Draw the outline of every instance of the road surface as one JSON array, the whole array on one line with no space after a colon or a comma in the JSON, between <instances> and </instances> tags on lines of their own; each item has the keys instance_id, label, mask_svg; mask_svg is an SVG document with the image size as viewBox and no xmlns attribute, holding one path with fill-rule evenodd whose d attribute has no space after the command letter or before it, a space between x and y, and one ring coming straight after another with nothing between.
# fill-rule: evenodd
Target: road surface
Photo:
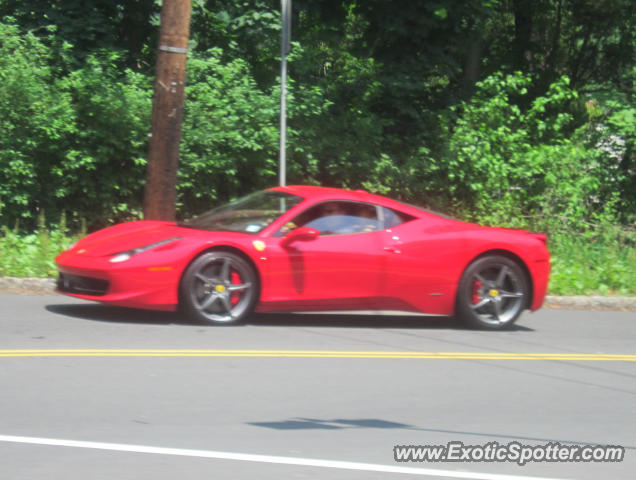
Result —
<instances>
[{"instance_id":1,"label":"road surface","mask_svg":"<svg viewBox=\"0 0 636 480\"><path fill-rule=\"evenodd\" d=\"M55 295L20 295L0 294L0 463L3 479L201 479L206 478L319 479L479 478L497 480L521 478L631 479L636 468L636 318L634 312L544 310L524 315L513 330L504 332L472 331L446 318L402 315L288 315L259 315L243 326L219 327L191 323L178 314L138 311L109 307ZM394 445L448 445L449 441L482 448L487 445L619 445L626 450L623 462L531 462L522 467L515 462L395 462Z\"/></svg>"}]
</instances>

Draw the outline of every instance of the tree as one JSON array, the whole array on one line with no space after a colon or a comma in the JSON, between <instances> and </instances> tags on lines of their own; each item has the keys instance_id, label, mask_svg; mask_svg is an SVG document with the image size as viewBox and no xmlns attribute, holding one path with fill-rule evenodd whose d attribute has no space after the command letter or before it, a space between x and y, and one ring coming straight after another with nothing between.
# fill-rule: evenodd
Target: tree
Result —
<instances>
[{"instance_id":1,"label":"tree","mask_svg":"<svg viewBox=\"0 0 636 480\"><path fill-rule=\"evenodd\" d=\"M191 10L190 0L164 0L161 13L161 25L159 41L159 54L157 60L157 75L153 108L152 130L150 144L146 186L144 202L144 215L145 219L174 220L175 214L176 184L185 88L185 72Z\"/></svg>"}]
</instances>

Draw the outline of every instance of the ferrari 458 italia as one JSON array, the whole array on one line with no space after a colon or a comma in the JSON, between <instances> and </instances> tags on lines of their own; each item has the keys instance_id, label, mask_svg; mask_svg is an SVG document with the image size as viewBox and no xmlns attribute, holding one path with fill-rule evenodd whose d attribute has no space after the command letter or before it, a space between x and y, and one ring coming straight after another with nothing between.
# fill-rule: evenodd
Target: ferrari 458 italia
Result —
<instances>
[{"instance_id":1,"label":"ferrari 458 italia","mask_svg":"<svg viewBox=\"0 0 636 480\"><path fill-rule=\"evenodd\" d=\"M139 221L116 225L88 235L56 258L59 270L58 291L72 296L121 306L161 310L182 310L196 319L213 324L239 322L255 311L398 310L458 317L473 326L494 330L512 325L525 308L534 311L543 304L551 264L545 235L520 230L486 227L459 221L410 205L365 192L310 186L287 186L254 193L185 222Z\"/></svg>"}]
</instances>

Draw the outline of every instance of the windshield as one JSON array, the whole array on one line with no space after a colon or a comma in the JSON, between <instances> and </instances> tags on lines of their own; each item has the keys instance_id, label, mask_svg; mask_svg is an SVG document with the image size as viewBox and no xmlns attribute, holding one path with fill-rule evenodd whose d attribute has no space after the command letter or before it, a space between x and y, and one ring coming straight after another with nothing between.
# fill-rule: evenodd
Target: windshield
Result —
<instances>
[{"instance_id":1,"label":"windshield","mask_svg":"<svg viewBox=\"0 0 636 480\"><path fill-rule=\"evenodd\" d=\"M268 190L258 192L239 199L230 203L212 210L190 220L179 224L181 226L206 230L226 230L254 234L258 233L286 212L303 201L302 197L282 192Z\"/></svg>"}]
</instances>

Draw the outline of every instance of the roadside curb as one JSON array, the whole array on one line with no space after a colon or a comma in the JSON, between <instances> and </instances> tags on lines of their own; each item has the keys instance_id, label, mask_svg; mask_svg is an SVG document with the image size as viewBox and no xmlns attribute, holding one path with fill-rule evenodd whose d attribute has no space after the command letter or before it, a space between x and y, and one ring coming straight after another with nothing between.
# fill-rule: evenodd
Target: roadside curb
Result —
<instances>
[{"instance_id":1,"label":"roadside curb","mask_svg":"<svg viewBox=\"0 0 636 480\"><path fill-rule=\"evenodd\" d=\"M40 278L18 277L0 277L0 292L21 293L39 293L43 294L52 293L56 287L56 279L52 278Z\"/></svg>"},{"instance_id":2,"label":"roadside curb","mask_svg":"<svg viewBox=\"0 0 636 480\"><path fill-rule=\"evenodd\" d=\"M598 296L554 296L548 295L545 299L543 308L578 309L621 310L636 311L636 297ZM6 277L0 277L0 292L9 293L36 294L50 294L55 290L56 284L56 279L50 278Z\"/></svg>"},{"instance_id":3,"label":"roadside curb","mask_svg":"<svg viewBox=\"0 0 636 480\"><path fill-rule=\"evenodd\" d=\"M543 306L545 308L580 309L618 310L629 311L636 311L636 297L598 296L546 296Z\"/></svg>"}]
</instances>

